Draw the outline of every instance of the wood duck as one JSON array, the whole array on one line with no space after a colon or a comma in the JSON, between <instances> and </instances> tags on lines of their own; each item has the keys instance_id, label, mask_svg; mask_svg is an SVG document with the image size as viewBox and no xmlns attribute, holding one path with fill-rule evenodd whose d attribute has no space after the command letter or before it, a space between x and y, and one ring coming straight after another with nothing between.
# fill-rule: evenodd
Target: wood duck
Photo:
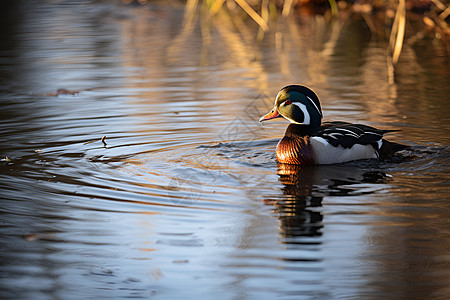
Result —
<instances>
[{"instance_id":1,"label":"wood duck","mask_svg":"<svg viewBox=\"0 0 450 300\"><path fill-rule=\"evenodd\" d=\"M409 147L388 141L382 138L385 133L392 132L397 130L381 130L366 125L343 122L321 122L323 115L318 97L312 90L307 87L299 85L290 85L281 89L276 96L274 108L268 113L260 118L260 122L280 117L287 119L290 123L286 130L285 135L279 142L276 149L276 158L280 163L305 165L320 164L331 164L347 162L353 160L386 157L398 151L404 150Z\"/></svg>"}]
</instances>

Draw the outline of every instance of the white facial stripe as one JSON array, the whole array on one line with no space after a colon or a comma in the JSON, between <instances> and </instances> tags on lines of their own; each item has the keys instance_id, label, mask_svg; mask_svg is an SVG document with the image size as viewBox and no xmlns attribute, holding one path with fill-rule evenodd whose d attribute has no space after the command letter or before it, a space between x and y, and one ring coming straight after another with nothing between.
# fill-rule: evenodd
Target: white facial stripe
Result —
<instances>
[{"instance_id":1,"label":"white facial stripe","mask_svg":"<svg viewBox=\"0 0 450 300\"><path fill-rule=\"evenodd\" d=\"M292 102L292 104L300 108L304 115L304 121L301 123L296 122L292 120L289 120L293 123L308 125L310 125L310 115L305 105L301 103L297 102Z\"/></svg>"},{"instance_id":2,"label":"white facial stripe","mask_svg":"<svg viewBox=\"0 0 450 300\"><path fill-rule=\"evenodd\" d=\"M305 97L309 100L310 100L310 101L316 109L320 115L321 116L323 117L321 110L317 107L314 101L308 96Z\"/></svg>"}]
</instances>

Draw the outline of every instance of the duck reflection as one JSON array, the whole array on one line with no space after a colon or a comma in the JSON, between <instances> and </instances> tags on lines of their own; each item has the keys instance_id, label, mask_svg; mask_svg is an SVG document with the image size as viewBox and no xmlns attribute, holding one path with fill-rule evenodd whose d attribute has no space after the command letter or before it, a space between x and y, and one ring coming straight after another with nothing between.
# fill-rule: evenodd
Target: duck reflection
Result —
<instances>
[{"instance_id":1,"label":"duck reflection","mask_svg":"<svg viewBox=\"0 0 450 300\"><path fill-rule=\"evenodd\" d=\"M313 190L315 174L317 167L313 166L305 166L286 164L278 164L277 173L279 176L279 180L284 186L282 189L284 195L286 196L284 200L279 200L274 202L280 221L280 234L289 241L292 238L304 236L321 236L322 221L323 217L321 213L313 208L322 206L322 196L313 195Z\"/></svg>"},{"instance_id":2,"label":"duck reflection","mask_svg":"<svg viewBox=\"0 0 450 300\"><path fill-rule=\"evenodd\" d=\"M388 179L387 175L383 172L378 170L374 171L351 166L342 165L322 166L304 166L279 163L277 169L277 173L279 176L279 181L284 185L282 190L285 197L281 199L268 202L276 207L275 211L278 216L280 223L280 233L283 238L285 243L303 243L306 241L298 239L302 237L318 237L322 235L323 222L323 215L321 211L322 203L323 198L327 196L341 196L346 197L371 193L377 189L368 187L366 183L385 183ZM314 243L314 240L307 243Z\"/></svg>"}]
</instances>

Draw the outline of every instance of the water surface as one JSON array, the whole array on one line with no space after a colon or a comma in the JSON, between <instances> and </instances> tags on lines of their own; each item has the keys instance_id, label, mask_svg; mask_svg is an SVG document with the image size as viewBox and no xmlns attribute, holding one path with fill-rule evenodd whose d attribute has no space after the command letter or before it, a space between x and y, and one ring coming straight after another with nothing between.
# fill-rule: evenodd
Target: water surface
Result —
<instances>
[{"instance_id":1,"label":"water surface","mask_svg":"<svg viewBox=\"0 0 450 300\"><path fill-rule=\"evenodd\" d=\"M196 298L248 299L382 299L444 299L450 292L449 140L449 77L448 55L439 41L427 39L407 42L394 75L387 66L386 43L374 36L359 18L328 23L321 16L284 19L258 43L255 39L257 28L252 22L235 24L224 14L211 19L199 16L194 23L183 23L184 6L175 4L124 5L107 1L38 3L15 1L2 9L0 61L0 200L0 294L3 299ZM390 140L411 145L412 149L385 161L362 161L339 165L302 168L276 164L274 150L287 124L283 120L259 124L257 119L268 110L280 87L294 83L309 85L319 94L326 120L342 120L402 131L389 134Z\"/></svg>"}]
</instances>

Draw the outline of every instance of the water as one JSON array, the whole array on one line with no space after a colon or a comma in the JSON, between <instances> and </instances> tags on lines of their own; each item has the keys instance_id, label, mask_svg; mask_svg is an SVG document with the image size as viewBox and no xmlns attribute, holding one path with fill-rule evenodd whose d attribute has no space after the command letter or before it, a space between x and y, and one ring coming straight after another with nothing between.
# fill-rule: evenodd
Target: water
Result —
<instances>
[{"instance_id":1,"label":"water","mask_svg":"<svg viewBox=\"0 0 450 300\"><path fill-rule=\"evenodd\" d=\"M2 4L0 66L0 155L1 239L0 294L3 299L121 299L125 298L316 299L443 299L450 293L449 148L449 78L448 55L440 41L428 39L406 42L394 79L386 64L386 43L370 33L361 20L327 23L321 16L280 21L273 33L267 33L261 43L255 42L256 28L253 23L239 23L238 30L225 15L199 19L193 24L183 24L184 6L175 3L128 6L107 1L35 3L18 1ZM412 145L413 149L384 162L364 161L332 166L297 168L276 164L273 151L287 124L281 120L260 124L256 120L269 109L279 88L292 82L310 85L318 94L327 120L341 120L403 130L389 135L390 140Z\"/></svg>"}]
</instances>

